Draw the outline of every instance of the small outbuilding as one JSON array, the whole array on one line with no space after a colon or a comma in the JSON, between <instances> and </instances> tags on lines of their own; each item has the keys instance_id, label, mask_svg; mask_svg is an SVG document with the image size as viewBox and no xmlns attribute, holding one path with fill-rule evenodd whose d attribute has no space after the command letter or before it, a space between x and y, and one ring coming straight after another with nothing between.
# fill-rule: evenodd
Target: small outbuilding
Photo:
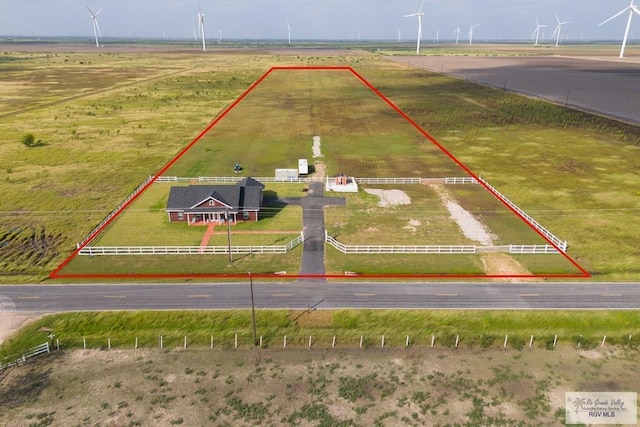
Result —
<instances>
[{"instance_id":1,"label":"small outbuilding","mask_svg":"<svg viewBox=\"0 0 640 427\"><path fill-rule=\"evenodd\" d=\"M199 225L213 222L224 223L228 220L232 223L239 221L257 221L263 198L264 184L248 176L234 185L201 185L177 186L171 188L166 208L170 222L186 222L190 225Z\"/></svg>"}]
</instances>

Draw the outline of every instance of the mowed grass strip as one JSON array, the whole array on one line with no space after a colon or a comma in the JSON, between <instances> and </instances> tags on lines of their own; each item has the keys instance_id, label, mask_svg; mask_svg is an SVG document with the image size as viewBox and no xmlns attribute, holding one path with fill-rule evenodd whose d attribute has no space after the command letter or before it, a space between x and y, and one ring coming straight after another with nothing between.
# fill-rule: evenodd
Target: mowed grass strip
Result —
<instances>
[{"instance_id":1,"label":"mowed grass strip","mask_svg":"<svg viewBox=\"0 0 640 427\"><path fill-rule=\"evenodd\" d=\"M379 345L381 336L385 335L389 346L404 346L407 334L415 346L430 346L433 335L439 347L453 346L452 338L458 336L462 346L485 345L489 336L498 346L507 334L520 342L533 336L536 347L546 347L548 341L557 335L559 345L567 344L596 345L606 335L608 344L629 345L629 336L640 335L639 314L633 311L572 311L568 312L546 311L496 311L474 310L460 311L434 310L318 310L310 312L257 309L256 314L257 331L267 346L281 346L285 334L290 345L306 345L310 335L319 346L330 346L334 334L341 346L358 346L362 335L370 345ZM28 325L3 344L0 355L6 357L46 341L48 337L40 330L53 330L63 348L82 347L83 337L93 347L106 347L108 338L114 347L132 348L137 336L139 345L143 347L158 347L161 335L167 348L181 346L186 335L190 346L209 347L212 337L216 346L232 346L237 332L241 346L252 346L251 310L222 310L218 311L139 311L135 312L69 313L47 316Z\"/></svg>"}]
</instances>

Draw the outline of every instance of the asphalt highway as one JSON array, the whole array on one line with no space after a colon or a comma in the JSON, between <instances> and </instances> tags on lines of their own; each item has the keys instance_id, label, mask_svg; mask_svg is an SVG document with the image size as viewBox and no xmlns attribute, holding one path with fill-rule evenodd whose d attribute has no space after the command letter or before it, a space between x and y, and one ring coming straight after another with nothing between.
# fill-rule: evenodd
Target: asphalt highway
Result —
<instances>
[{"instance_id":1,"label":"asphalt highway","mask_svg":"<svg viewBox=\"0 0 640 427\"><path fill-rule=\"evenodd\" d=\"M253 288L256 308L321 309L350 308L401 309L640 309L640 283L618 283L566 282L480 283L366 283L362 282L326 283L319 281L280 283L253 281ZM247 308L251 306L251 287L248 283L157 284L27 285L0 285L0 311L31 312L54 312L108 310L197 310Z\"/></svg>"}]
</instances>

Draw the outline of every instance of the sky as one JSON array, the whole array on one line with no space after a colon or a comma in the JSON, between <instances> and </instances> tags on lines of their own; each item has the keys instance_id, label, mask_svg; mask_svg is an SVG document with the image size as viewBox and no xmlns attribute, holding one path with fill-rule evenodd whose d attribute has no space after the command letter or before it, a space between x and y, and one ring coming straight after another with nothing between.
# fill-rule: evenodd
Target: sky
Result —
<instances>
[{"instance_id":1,"label":"sky","mask_svg":"<svg viewBox=\"0 0 640 427\"><path fill-rule=\"evenodd\" d=\"M206 38L217 39L220 30L224 39L287 39L287 19L290 23L292 40L398 40L398 30L403 41L417 40L418 17L404 18L404 15L418 12L422 0L200 0L200 6L197 0L0 0L0 36L24 36L43 37L70 36L93 37L92 23L87 6L95 12L102 9L97 18L103 37L143 37L177 39L194 39L199 6L204 16ZM540 23L549 26L541 30L541 34L548 42L557 24L554 13L558 14L561 21L572 21L562 27L562 39L581 40L622 40L628 14L621 16L600 27L597 25L629 5L629 0L424 0L423 41L452 40L458 25L463 39L467 38L470 23L479 25L474 30L473 40L528 40L536 26L536 15ZM640 16L635 15L629 39L640 38Z\"/></svg>"}]
</instances>

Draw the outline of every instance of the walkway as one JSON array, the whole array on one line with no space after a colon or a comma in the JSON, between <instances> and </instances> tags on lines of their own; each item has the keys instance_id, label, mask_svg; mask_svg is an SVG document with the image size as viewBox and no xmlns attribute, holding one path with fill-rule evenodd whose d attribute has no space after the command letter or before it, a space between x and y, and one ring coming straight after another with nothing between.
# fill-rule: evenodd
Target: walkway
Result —
<instances>
[{"instance_id":1,"label":"walkway","mask_svg":"<svg viewBox=\"0 0 640 427\"><path fill-rule=\"evenodd\" d=\"M200 244L200 248L202 248L207 247L210 239L213 234L216 223L211 223L207 225L207 229L202 239Z\"/></svg>"},{"instance_id":2,"label":"walkway","mask_svg":"<svg viewBox=\"0 0 640 427\"><path fill-rule=\"evenodd\" d=\"M325 242L324 206L344 206L346 202L344 198L340 197L324 197L324 182L311 182L306 197L292 198L286 198L282 200L289 204L302 206L303 212L303 230L305 238L300 273L298 274L308 276L319 276L318 280L326 281L325 276L324 252Z\"/></svg>"}]
</instances>

